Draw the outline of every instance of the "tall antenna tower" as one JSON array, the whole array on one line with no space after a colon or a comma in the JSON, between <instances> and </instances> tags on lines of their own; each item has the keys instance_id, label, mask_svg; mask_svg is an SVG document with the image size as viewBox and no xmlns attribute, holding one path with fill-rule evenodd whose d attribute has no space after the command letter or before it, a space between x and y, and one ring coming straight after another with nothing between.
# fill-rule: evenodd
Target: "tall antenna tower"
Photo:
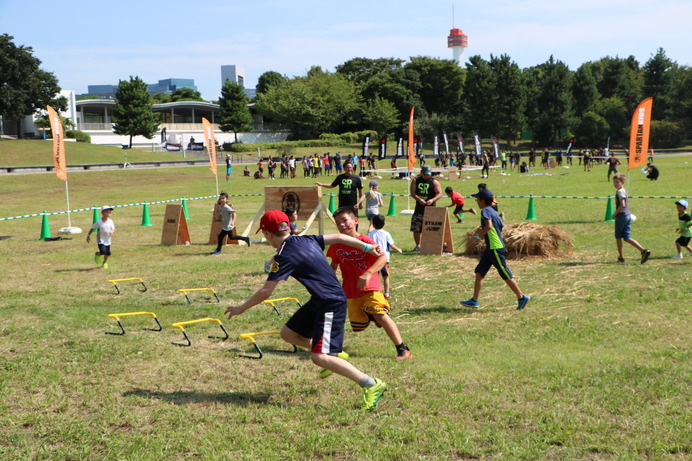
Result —
<instances>
[{"instance_id":1,"label":"tall antenna tower","mask_svg":"<svg viewBox=\"0 0 692 461\"><path fill-rule=\"evenodd\" d=\"M468 46L468 37L461 29L455 28L454 19L454 6L452 6L453 13L452 16L453 24L447 39L448 44L448 48L451 48L453 52L453 58L456 62L458 66L463 67L463 60L462 56L464 51Z\"/></svg>"}]
</instances>

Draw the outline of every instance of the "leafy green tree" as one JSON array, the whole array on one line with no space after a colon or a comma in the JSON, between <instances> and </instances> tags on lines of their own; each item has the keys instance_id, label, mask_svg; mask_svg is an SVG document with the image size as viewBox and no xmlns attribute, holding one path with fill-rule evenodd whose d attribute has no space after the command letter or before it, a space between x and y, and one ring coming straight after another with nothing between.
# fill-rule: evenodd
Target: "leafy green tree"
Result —
<instances>
[{"instance_id":1,"label":"leafy green tree","mask_svg":"<svg viewBox=\"0 0 692 461\"><path fill-rule=\"evenodd\" d=\"M350 81L360 85L364 84L372 78L382 73L387 73L392 71L401 69L404 61L396 58L380 58L376 59L362 58L354 58L340 65L336 66L336 72L345 76Z\"/></svg>"},{"instance_id":2,"label":"leafy green tree","mask_svg":"<svg viewBox=\"0 0 692 461\"><path fill-rule=\"evenodd\" d=\"M152 100L150 95L147 90L147 85L138 77L130 77L129 81L120 81L115 95L116 106L113 112L113 119L114 123L113 128L116 134L130 136L129 147L132 148L132 137L139 135L143 136L151 140L158 129L159 122L158 115L152 112Z\"/></svg>"},{"instance_id":3,"label":"leafy green tree","mask_svg":"<svg viewBox=\"0 0 692 461\"><path fill-rule=\"evenodd\" d=\"M542 146L554 146L557 139L567 132L573 120L572 99L572 75L567 66L561 61L556 61L552 55L547 62L537 66L541 70L532 75L533 79L528 82L536 86L527 105L534 108L529 117L529 127L534 133L534 140Z\"/></svg>"},{"instance_id":4,"label":"leafy green tree","mask_svg":"<svg viewBox=\"0 0 692 461\"><path fill-rule=\"evenodd\" d=\"M610 137L612 141L624 141L628 136L627 131L630 125L631 112L628 113L624 103L619 97L611 97L600 100L595 106L595 112L601 116L606 120L608 127L607 136L602 139L601 143L605 142L606 138Z\"/></svg>"},{"instance_id":5,"label":"leafy green tree","mask_svg":"<svg viewBox=\"0 0 692 461\"><path fill-rule=\"evenodd\" d=\"M414 71L418 74L421 87L419 94L425 109L429 115L436 113L440 115L450 115L461 100L462 90L465 78L465 72L459 68L455 61L418 56L411 59L404 67Z\"/></svg>"},{"instance_id":6,"label":"leafy green tree","mask_svg":"<svg viewBox=\"0 0 692 461\"><path fill-rule=\"evenodd\" d=\"M673 94L672 98L674 103L670 109L670 118L682 126L684 132L692 132L692 68L687 66L675 66L671 71L671 84ZM654 105L657 103L654 99Z\"/></svg>"},{"instance_id":7,"label":"leafy green tree","mask_svg":"<svg viewBox=\"0 0 692 461\"><path fill-rule=\"evenodd\" d=\"M174 91L171 95L171 99L173 102L182 101L204 101L199 91L188 88L179 88Z\"/></svg>"},{"instance_id":8,"label":"leafy green tree","mask_svg":"<svg viewBox=\"0 0 692 461\"><path fill-rule=\"evenodd\" d=\"M419 95L421 87L419 76L416 72L409 69L398 68L400 69L388 70L376 74L360 85L361 94L365 101L378 97L385 99L393 103L399 113L399 119L402 124L408 119L411 106L420 107L424 106Z\"/></svg>"},{"instance_id":9,"label":"leafy green tree","mask_svg":"<svg viewBox=\"0 0 692 461\"><path fill-rule=\"evenodd\" d=\"M256 91L257 95L264 94L271 86L275 86L282 83L282 82L286 81L286 77L277 72L273 71L268 71L260 75L256 87Z\"/></svg>"},{"instance_id":10,"label":"leafy green tree","mask_svg":"<svg viewBox=\"0 0 692 461\"><path fill-rule=\"evenodd\" d=\"M242 86L227 79L221 90L221 97L219 100L220 109L217 118L220 129L225 132L234 132L235 142L238 142L237 132L252 131L252 116L248 107L249 101L243 90Z\"/></svg>"},{"instance_id":11,"label":"leafy green tree","mask_svg":"<svg viewBox=\"0 0 692 461\"><path fill-rule=\"evenodd\" d=\"M685 132L680 124L669 121L652 120L651 125L651 140L650 145L659 148L676 148L682 146L685 135Z\"/></svg>"},{"instance_id":12,"label":"leafy green tree","mask_svg":"<svg viewBox=\"0 0 692 461\"><path fill-rule=\"evenodd\" d=\"M603 145L608 136L609 130L610 128L605 118L591 111L586 111L582 116L575 128L574 133L579 141L580 145L595 147Z\"/></svg>"},{"instance_id":13,"label":"leafy green tree","mask_svg":"<svg viewBox=\"0 0 692 461\"><path fill-rule=\"evenodd\" d=\"M494 121L492 112L488 109L488 105L492 105L495 98L492 70L488 62L477 55L470 57L466 67L466 77L463 91L464 95L463 101L464 113L462 124L464 131L470 134L476 133L482 136L489 136L493 134Z\"/></svg>"},{"instance_id":14,"label":"leafy green tree","mask_svg":"<svg viewBox=\"0 0 692 461\"><path fill-rule=\"evenodd\" d=\"M592 71L591 66L587 63L580 66L574 74L573 88L572 90L574 101L574 108L576 116L580 117L588 111L592 110L600 98L597 83Z\"/></svg>"},{"instance_id":15,"label":"leafy green tree","mask_svg":"<svg viewBox=\"0 0 692 461\"><path fill-rule=\"evenodd\" d=\"M645 97L654 97L654 102L652 109L652 119L658 120L662 120L672 115L672 107L674 103L673 97L674 93L672 86L672 71L674 67L673 61L668 58L662 48L659 48L656 54L649 59L645 64L643 68L644 87L643 92Z\"/></svg>"},{"instance_id":16,"label":"leafy green tree","mask_svg":"<svg viewBox=\"0 0 692 461\"><path fill-rule=\"evenodd\" d=\"M624 59L616 57L605 57L598 61L594 62L591 66L593 74L596 79L599 91L602 98L609 98L615 96L619 97L629 109L630 107L632 111L643 98L643 78L640 70L638 61L632 56Z\"/></svg>"},{"instance_id":17,"label":"leafy green tree","mask_svg":"<svg viewBox=\"0 0 692 461\"><path fill-rule=\"evenodd\" d=\"M152 102L156 104L168 103L172 102L172 97L170 94L164 93L157 93L152 96Z\"/></svg>"},{"instance_id":18,"label":"leafy green tree","mask_svg":"<svg viewBox=\"0 0 692 461\"><path fill-rule=\"evenodd\" d=\"M299 139L315 138L322 133L329 132L347 120L348 116L358 111L361 107L360 98L353 83L348 81L343 75L325 72L318 68L312 68L306 77L298 77L269 88L266 93L258 96L257 107L260 113L292 131L293 136Z\"/></svg>"},{"instance_id":19,"label":"leafy green tree","mask_svg":"<svg viewBox=\"0 0 692 461\"><path fill-rule=\"evenodd\" d=\"M22 137L21 118L34 114L38 110L43 110L48 104L58 111L64 110L68 107L65 98L56 96L60 90L57 80L53 74L40 69L41 61L34 56L32 47L18 46L13 43L13 37L3 33L0 37L0 115L5 121L16 120L18 137Z\"/></svg>"},{"instance_id":20,"label":"leafy green tree","mask_svg":"<svg viewBox=\"0 0 692 461\"><path fill-rule=\"evenodd\" d=\"M493 104L488 108L494 121L494 135L508 140L515 140L525 125L525 119L526 96L521 72L517 64L511 61L508 55L497 57L491 56L489 66L492 77L492 85L494 94L491 100Z\"/></svg>"},{"instance_id":21,"label":"leafy green tree","mask_svg":"<svg viewBox=\"0 0 692 461\"><path fill-rule=\"evenodd\" d=\"M363 116L363 120L367 127L378 132L380 136L385 135L395 128L399 126L400 122L400 113L392 102L380 97L376 97L366 102Z\"/></svg>"}]
</instances>

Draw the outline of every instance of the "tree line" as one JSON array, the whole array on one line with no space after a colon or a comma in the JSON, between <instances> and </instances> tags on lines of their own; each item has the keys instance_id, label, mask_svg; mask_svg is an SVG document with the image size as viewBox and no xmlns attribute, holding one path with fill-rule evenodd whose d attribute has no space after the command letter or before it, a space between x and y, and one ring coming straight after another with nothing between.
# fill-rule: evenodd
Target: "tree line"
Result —
<instances>
[{"instance_id":1,"label":"tree line","mask_svg":"<svg viewBox=\"0 0 692 461\"><path fill-rule=\"evenodd\" d=\"M442 132L478 135L512 141L527 136L540 146L552 147L569 137L576 137L580 145L594 147L626 141L629 137L630 118L635 106L646 97L653 97L652 145L659 147L676 147L684 141L684 134L692 128L692 68L678 64L667 57L663 49L659 49L642 67L634 57L605 57L597 61L584 63L573 72L565 63L551 56L545 63L522 69L506 55L492 56L488 60L472 55L463 69L450 60L413 56L408 62L394 58L355 58L337 66L332 74L315 65L303 76L289 78L273 71L264 73L258 80L256 110L274 126L288 128L296 139L316 138L323 133L374 130L381 135L401 136L406 132L410 107L416 106L415 132L427 139Z\"/></svg>"}]
</instances>

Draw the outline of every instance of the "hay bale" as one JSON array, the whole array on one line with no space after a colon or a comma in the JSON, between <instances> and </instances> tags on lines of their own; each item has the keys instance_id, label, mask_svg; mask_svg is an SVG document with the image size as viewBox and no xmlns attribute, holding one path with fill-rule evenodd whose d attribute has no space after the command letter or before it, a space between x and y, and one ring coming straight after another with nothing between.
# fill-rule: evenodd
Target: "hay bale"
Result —
<instances>
[{"instance_id":1,"label":"hay bale","mask_svg":"<svg viewBox=\"0 0 692 461\"><path fill-rule=\"evenodd\" d=\"M551 258L560 256L570 253L574 247L572 238L567 232L556 226L548 226L540 225L530 222L523 222L503 227L503 235L507 251L508 258L518 258L526 256L538 256L544 258ZM481 229L476 229L467 232L465 237L466 255L480 255L485 249L485 239L479 239L475 233Z\"/></svg>"}]
</instances>

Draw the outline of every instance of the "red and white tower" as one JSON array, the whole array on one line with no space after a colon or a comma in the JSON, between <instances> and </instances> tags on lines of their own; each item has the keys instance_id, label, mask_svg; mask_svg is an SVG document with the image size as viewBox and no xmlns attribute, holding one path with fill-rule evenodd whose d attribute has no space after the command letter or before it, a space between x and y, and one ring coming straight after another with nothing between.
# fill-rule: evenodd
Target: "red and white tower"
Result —
<instances>
[{"instance_id":1,"label":"red and white tower","mask_svg":"<svg viewBox=\"0 0 692 461\"><path fill-rule=\"evenodd\" d=\"M463 53L466 47L468 47L468 36L461 30L457 28L452 28L448 37L448 48L451 48L453 51L453 58L461 68L462 64L463 66L462 57Z\"/></svg>"}]
</instances>

